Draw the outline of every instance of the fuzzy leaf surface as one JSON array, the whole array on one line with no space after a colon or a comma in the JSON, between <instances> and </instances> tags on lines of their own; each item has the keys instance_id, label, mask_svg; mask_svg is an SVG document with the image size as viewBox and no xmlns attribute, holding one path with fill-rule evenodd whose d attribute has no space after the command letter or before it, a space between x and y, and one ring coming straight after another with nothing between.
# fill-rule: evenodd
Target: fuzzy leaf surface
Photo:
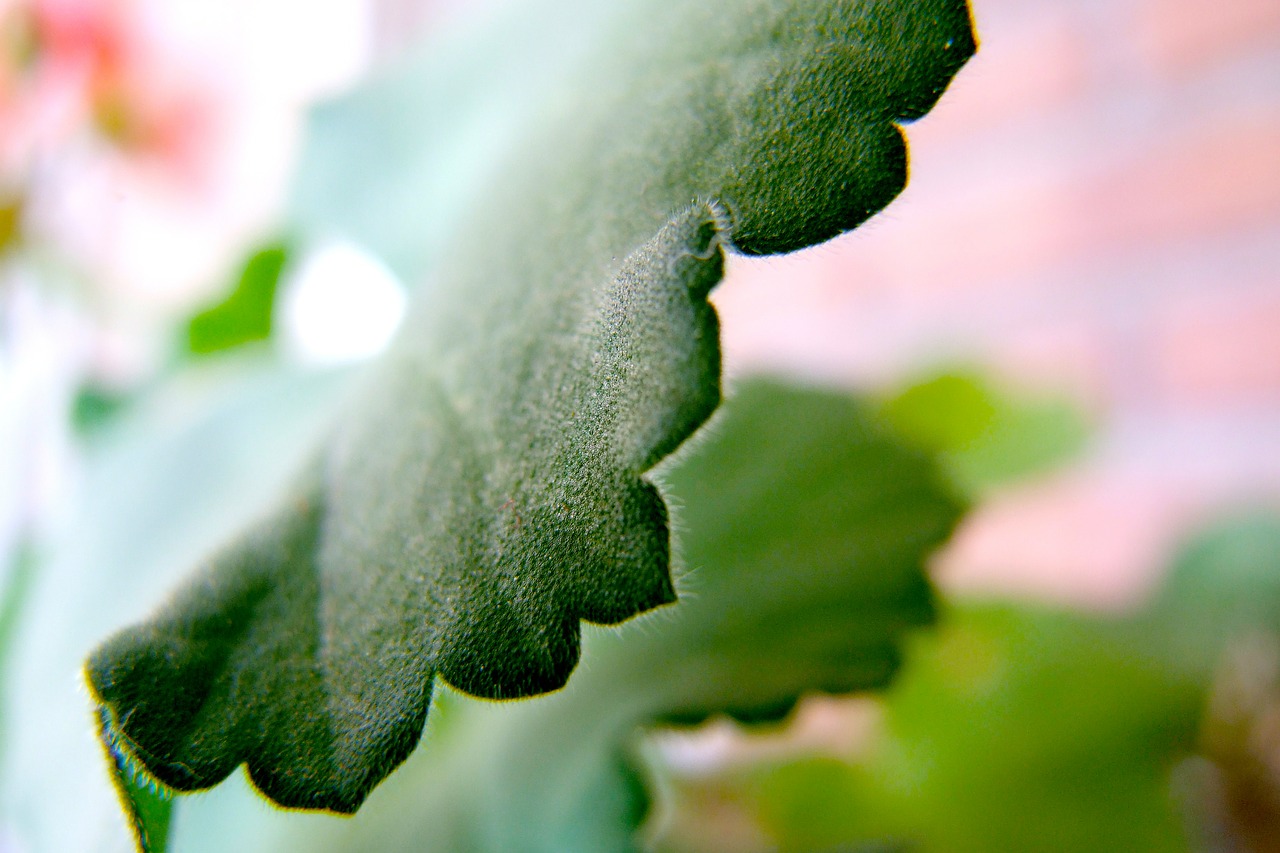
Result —
<instances>
[{"instance_id":1,"label":"fuzzy leaf surface","mask_svg":"<svg viewBox=\"0 0 1280 853\"><path fill-rule=\"evenodd\" d=\"M618 627L584 629L583 665L563 691L533 702L491 704L445 690L426 732L430 744L378 790L358 815L340 824L314 816L268 813L236 786L180 803L178 850L199 853L231 845L242 851L408 849L571 852L632 850L650 798L633 746L641 728L674 720L691 721L722 713L750 721L777 719L808 691L844 692L880 688L895 674L905 637L934 616L933 596L922 566L930 553L948 537L962 508L936 459L913 449L869 414L870 408L845 394L753 380L732 395L704 438L659 468L658 476L672 500L682 594L676 605Z\"/></svg>"},{"instance_id":2,"label":"fuzzy leaf surface","mask_svg":"<svg viewBox=\"0 0 1280 853\"><path fill-rule=\"evenodd\" d=\"M87 675L116 741L162 783L181 791L210 787L244 763L258 789L281 805L349 813L411 752L422 734L436 675L465 692L490 699L528 696L560 688L579 659L580 620L610 625L672 600L666 505L645 472L692 433L719 403L718 330L705 296L721 276L724 244L746 253L790 252L856 226L891 200L906 181L906 151L898 124L927 112L975 47L964 2L748 0L718 5L634 1L616 4L595 30L605 48L576 64L577 88L545 93L545 106L519 135L518 154L495 172L413 306L398 342L337 424L289 499L208 560L150 621L116 634L91 655Z\"/></svg>"}]
</instances>

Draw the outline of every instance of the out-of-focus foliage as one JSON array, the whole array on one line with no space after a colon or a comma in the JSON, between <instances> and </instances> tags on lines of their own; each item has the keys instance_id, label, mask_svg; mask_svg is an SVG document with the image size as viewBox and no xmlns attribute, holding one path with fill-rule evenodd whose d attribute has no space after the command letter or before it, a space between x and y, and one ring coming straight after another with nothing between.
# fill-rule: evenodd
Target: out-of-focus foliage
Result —
<instances>
[{"instance_id":1,"label":"out-of-focus foliage","mask_svg":"<svg viewBox=\"0 0 1280 853\"><path fill-rule=\"evenodd\" d=\"M572 64L574 85L546 93L493 180L469 195L468 210L394 344L292 490L271 513L207 560L155 618L112 636L89 657L88 673L94 697L105 707L112 737L163 783L182 791L211 787L243 763L266 796L283 805L351 812L417 745L437 677L472 695L513 699L563 686L579 656L580 620L610 625L672 600L666 505L645 473L693 432L719 403L719 330L706 294L721 277L723 246L754 254L798 250L858 225L897 195L907 179L902 124L928 112L975 46L964 0L883 0L854 4L782 0L717 5L633 0L582 13L593 19L592 47Z\"/></svg>"},{"instance_id":2,"label":"out-of-focus foliage","mask_svg":"<svg viewBox=\"0 0 1280 853\"><path fill-rule=\"evenodd\" d=\"M22 211L20 204L0 197L0 259L4 258L10 249L17 241L19 236Z\"/></svg>"},{"instance_id":3,"label":"out-of-focus foliage","mask_svg":"<svg viewBox=\"0 0 1280 853\"><path fill-rule=\"evenodd\" d=\"M879 407L882 415L904 434L942 457L955 481L972 494L980 494L994 486L1038 473L1075 454L1083 446L1089 429L1077 409L1065 400L1011 395L1000 390L990 381L973 372L948 372L924 379L884 399Z\"/></svg>"},{"instance_id":4,"label":"out-of-focus foliage","mask_svg":"<svg viewBox=\"0 0 1280 853\"><path fill-rule=\"evenodd\" d=\"M720 798L736 802L786 850L813 850L865 841L892 841L918 851L1184 851L1193 850L1202 799L1212 792L1187 786L1183 763L1204 745L1202 732L1222 663L1261 634L1280 648L1280 515L1260 514L1228 522L1196 538L1177 560L1161 593L1141 612L1127 616L1088 616L1026 606L957 604L945 616L942 628L914 643L902 675L885 696L881 731L866 756L854 761L814 758L744 769L707 783Z\"/></svg>"},{"instance_id":5,"label":"out-of-focus foliage","mask_svg":"<svg viewBox=\"0 0 1280 853\"><path fill-rule=\"evenodd\" d=\"M14 639L23 610L27 604L27 600L35 573L36 557L30 547L19 546L6 562L0 556L0 570L3 570L4 584L0 591L0 687L8 683L14 663ZM4 754L7 745L5 735L3 713L0 709L0 757Z\"/></svg>"},{"instance_id":6,"label":"out-of-focus foliage","mask_svg":"<svg viewBox=\"0 0 1280 853\"><path fill-rule=\"evenodd\" d=\"M192 354L205 355L268 339L272 334L273 312L279 282L288 257L287 246L277 243L260 248L246 260L235 287L226 298L195 315L188 323L186 346Z\"/></svg>"},{"instance_id":7,"label":"out-of-focus foliage","mask_svg":"<svg viewBox=\"0 0 1280 853\"><path fill-rule=\"evenodd\" d=\"M73 400L70 416L72 425L81 437L88 438L98 433L100 429L126 410L130 402L129 395L111 391L90 383L80 389Z\"/></svg>"}]
</instances>

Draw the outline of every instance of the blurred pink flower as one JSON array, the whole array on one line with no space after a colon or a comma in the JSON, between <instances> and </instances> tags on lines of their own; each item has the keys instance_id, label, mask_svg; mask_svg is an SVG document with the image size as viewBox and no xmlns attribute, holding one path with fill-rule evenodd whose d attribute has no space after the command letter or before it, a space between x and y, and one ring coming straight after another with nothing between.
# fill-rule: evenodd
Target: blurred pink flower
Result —
<instances>
[{"instance_id":1,"label":"blurred pink flower","mask_svg":"<svg viewBox=\"0 0 1280 853\"><path fill-rule=\"evenodd\" d=\"M185 67L179 55L150 31L139 7L121 2L76 0L31 0L5 6L2 20L4 52L0 60L0 162L10 193L42 168L41 159L60 156L92 136L98 156L107 155L133 168L143 167L197 189L212 177L220 122L227 113L214 86L191 67Z\"/></svg>"},{"instance_id":2,"label":"blurred pink flower","mask_svg":"<svg viewBox=\"0 0 1280 853\"><path fill-rule=\"evenodd\" d=\"M317 96L348 82L364 65L367 35L361 24L365 0L342 0L315 11L297 0L231 0L218 6L187 0L0 0L0 243L4 243L5 210L18 227L11 237L55 265L54 274L77 284L109 334L132 342L134 365L152 363L170 325L224 283L249 244L269 233L279 215L305 107Z\"/></svg>"}]
</instances>

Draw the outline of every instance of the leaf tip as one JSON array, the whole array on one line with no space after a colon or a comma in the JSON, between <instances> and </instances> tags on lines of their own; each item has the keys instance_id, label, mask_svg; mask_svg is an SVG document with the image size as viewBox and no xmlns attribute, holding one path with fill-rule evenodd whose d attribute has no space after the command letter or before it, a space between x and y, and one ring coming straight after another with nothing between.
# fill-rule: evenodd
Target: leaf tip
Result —
<instances>
[{"instance_id":1,"label":"leaf tip","mask_svg":"<svg viewBox=\"0 0 1280 853\"><path fill-rule=\"evenodd\" d=\"M132 743L116 723L114 713L109 705L99 700L97 690L86 670L86 680L95 701L95 717L98 737L108 763L111 780L124 812L137 849L142 853L162 853L166 849L173 790L147 771L145 765L136 757Z\"/></svg>"}]
</instances>

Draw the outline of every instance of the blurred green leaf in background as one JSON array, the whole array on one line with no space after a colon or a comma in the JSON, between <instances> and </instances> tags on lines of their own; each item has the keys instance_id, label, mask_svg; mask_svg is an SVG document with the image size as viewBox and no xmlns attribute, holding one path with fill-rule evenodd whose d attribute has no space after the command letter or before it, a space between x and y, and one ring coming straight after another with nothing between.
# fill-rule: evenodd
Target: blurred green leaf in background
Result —
<instances>
[{"instance_id":1,"label":"blurred green leaf in background","mask_svg":"<svg viewBox=\"0 0 1280 853\"><path fill-rule=\"evenodd\" d=\"M1220 765L1204 732L1216 724L1211 699L1219 691L1224 665L1261 636L1273 655L1280 646L1280 515L1264 512L1230 519L1194 538L1177 559L1160 594L1143 611L1127 616L1091 616L1029 606L959 603L947 609L940 629L913 642L901 677L885 695L879 733L859 758L810 757L730 770L718 778L676 781L699 801L731 802L783 850L823 850L869 842L891 842L917 851L1188 851L1210 849L1213 831L1229 849L1268 850L1278 824L1277 776L1248 791L1254 811L1234 811L1229 795L1240 765ZM1258 688L1271 693L1253 735L1263 730L1280 705L1280 674L1274 668ZM1276 740L1252 740L1253 762L1265 766ZM1200 782L1205 761L1227 796ZM660 846L665 851L690 851L674 836Z\"/></svg>"},{"instance_id":2,"label":"blurred green leaf in background","mask_svg":"<svg viewBox=\"0 0 1280 853\"><path fill-rule=\"evenodd\" d=\"M281 276L290 254L285 243L274 243L262 247L250 255L242 267L235 287L223 300L203 310L189 320L186 332L186 349L194 355L208 355L257 341L264 341L272 337L273 313Z\"/></svg>"},{"instance_id":3,"label":"blurred green leaf in background","mask_svg":"<svg viewBox=\"0 0 1280 853\"><path fill-rule=\"evenodd\" d=\"M941 456L953 479L970 494L981 495L995 486L1038 474L1078 453L1085 445L1089 426L1075 405L1063 398L1027 393L1012 394L975 371L943 371L915 382L880 399L879 413L905 436Z\"/></svg>"}]
</instances>

